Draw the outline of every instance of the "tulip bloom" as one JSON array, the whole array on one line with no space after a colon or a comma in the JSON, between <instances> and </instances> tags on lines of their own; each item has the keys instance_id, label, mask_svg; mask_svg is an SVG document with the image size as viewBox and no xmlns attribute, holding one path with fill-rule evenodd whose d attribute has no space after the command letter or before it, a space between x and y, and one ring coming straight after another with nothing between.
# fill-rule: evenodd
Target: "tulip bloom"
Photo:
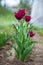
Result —
<instances>
[{"instance_id":1,"label":"tulip bloom","mask_svg":"<svg viewBox=\"0 0 43 65\"><path fill-rule=\"evenodd\" d=\"M30 35L28 36L33 37L35 35L31 30L30 33L29 31L27 35Z\"/></svg>"},{"instance_id":2,"label":"tulip bloom","mask_svg":"<svg viewBox=\"0 0 43 65\"><path fill-rule=\"evenodd\" d=\"M27 16L29 15L25 16L26 23L27 21L28 23L31 19L31 16Z\"/></svg>"},{"instance_id":3,"label":"tulip bloom","mask_svg":"<svg viewBox=\"0 0 43 65\"><path fill-rule=\"evenodd\" d=\"M20 10L16 13L15 14L16 19L19 20L20 20L24 17L25 13L25 9L22 9Z\"/></svg>"}]
</instances>

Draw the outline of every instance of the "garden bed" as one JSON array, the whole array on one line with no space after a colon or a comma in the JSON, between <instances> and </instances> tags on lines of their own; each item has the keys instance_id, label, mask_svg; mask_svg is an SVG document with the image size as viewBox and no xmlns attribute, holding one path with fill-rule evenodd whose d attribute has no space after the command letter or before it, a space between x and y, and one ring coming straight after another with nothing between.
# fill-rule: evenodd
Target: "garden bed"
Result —
<instances>
[{"instance_id":1,"label":"garden bed","mask_svg":"<svg viewBox=\"0 0 43 65\"><path fill-rule=\"evenodd\" d=\"M11 48L9 45L5 45L1 50L0 48L0 65L43 65L43 44L38 43L37 45L36 43L32 51L30 56L27 58L25 62L19 61L20 60L16 59L14 53L12 56L12 53L10 57L7 53L7 51L12 49ZM35 37L33 38L36 39L38 42L39 40L42 41L43 40L43 36L42 38L39 34L36 33ZM12 52L13 52L13 51L12 50Z\"/></svg>"},{"instance_id":2,"label":"garden bed","mask_svg":"<svg viewBox=\"0 0 43 65\"><path fill-rule=\"evenodd\" d=\"M5 45L4 48L0 49L0 65L31 65L33 62L34 61L32 57L33 55L30 56L30 58L29 56L25 62L20 61L13 56L15 55L11 56L13 55L9 56L7 53L7 52L10 48L11 49L9 45ZM12 50L12 52L13 52L13 51Z\"/></svg>"}]
</instances>

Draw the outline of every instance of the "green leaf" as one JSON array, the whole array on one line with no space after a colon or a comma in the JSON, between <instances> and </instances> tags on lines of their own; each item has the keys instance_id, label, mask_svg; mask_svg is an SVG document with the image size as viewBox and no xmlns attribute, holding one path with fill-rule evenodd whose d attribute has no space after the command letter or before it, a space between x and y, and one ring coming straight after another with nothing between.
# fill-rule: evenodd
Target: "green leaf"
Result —
<instances>
[{"instance_id":1,"label":"green leaf","mask_svg":"<svg viewBox=\"0 0 43 65\"><path fill-rule=\"evenodd\" d=\"M14 35L14 39L16 43L18 46L19 47L21 47L21 45L20 41L19 41L17 36Z\"/></svg>"},{"instance_id":2,"label":"green leaf","mask_svg":"<svg viewBox=\"0 0 43 65\"><path fill-rule=\"evenodd\" d=\"M27 57L31 51L33 47L33 45L30 45L29 47L25 49L22 55L24 61L25 57L26 59Z\"/></svg>"}]
</instances>

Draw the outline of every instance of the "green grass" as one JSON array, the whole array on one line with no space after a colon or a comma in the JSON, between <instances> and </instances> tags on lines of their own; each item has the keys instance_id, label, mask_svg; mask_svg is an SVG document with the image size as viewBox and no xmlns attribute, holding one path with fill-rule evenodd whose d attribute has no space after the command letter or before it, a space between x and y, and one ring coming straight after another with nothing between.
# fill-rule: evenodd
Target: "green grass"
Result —
<instances>
[{"instance_id":1,"label":"green grass","mask_svg":"<svg viewBox=\"0 0 43 65\"><path fill-rule=\"evenodd\" d=\"M39 28L41 29L38 29L39 34L43 36L43 28Z\"/></svg>"},{"instance_id":2,"label":"green grass","mask_svg":"<svg viewBox=\"0 0 43 65\"><path fill-rule=\"evenodd\" d=\"M14 30L13 26L9 25L11 26L5 27L5 28L0 30L0 47L4 46L9 39L12 38L14 34Z\"/></svg>"},{"instance_id":3,"label":"green grass","mask_svg":"<svg viewBox=\"0 0 43 65\"><path fill-rule=\"evenodd\" d=\"M2 32L6 30L6 31L10 31L10 32L13 31L12 25L15 22L15 18L13 14L12 11L9 10L10 10L4 7L0 6L0 31L2 31ZM9 33L9 32L8 33Z\"/></svg>"},{"instance_id":4,"label":"green grass","mask_svg":"<svg viewBox=\"0 0 43 65\"><path fill-rule=\"evenodd\" d=\"M2 31L2 32L6 30L6 31L10 31L8 33L12 31L13 31L13 29L12 25L15 21L15 18L13 13L11 13L13 12L8 9L4 7L0 6L0 31Z\"/></svg>"},{"instance_id":5,"label":"green grass","mask_svg":"<svg viewBox=\"0 0 43 65\"><path fill-rule=\"evenodd\" d=\"M0 6L0 26L4 26L11 25L14 23L15 19L14 14L9 10L4 7Z\"/></svg>"},{"instance_id":6,"label":"green grass","mask_svg":"<svg viewBox=\"0 0 43 65\"><path fill-rule=\"evenodd\" d=\"M38 28L34 26L33 25L33 29L37 31L38 31L39 34L43 36L43 28Z\"/></svg>"},{"instance_id":7,"label":"green grass","mask_svg":"<svg viewBox=\"0 0 43 65\"><path fill-rule=\"evenodd\" d=\"M0 6L0 46L2 46L6 43L6 39L7 40L13 36L14 34L14 29L12 25L15 21L15 18L12 12L4 7Z\"/></svg>"}]
</instances>

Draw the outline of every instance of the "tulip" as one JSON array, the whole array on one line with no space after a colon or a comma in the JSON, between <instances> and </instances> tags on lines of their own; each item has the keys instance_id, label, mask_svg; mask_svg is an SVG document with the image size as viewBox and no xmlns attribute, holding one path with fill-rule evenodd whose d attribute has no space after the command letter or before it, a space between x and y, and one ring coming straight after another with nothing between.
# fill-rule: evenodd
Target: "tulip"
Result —
<instances>
[{"instance_id":1,"label":"tulip","mask_svg":"<svg viewBox=\"0 0 43 65\"><path fill-rule=\"evenodd\" d=\"M18 20L20 20L24 17L25 13L25 9L21 9L16 13L15 14L15 18Z\"/></svg>"},{"instance_id":2,"label":"tulip","mask_svg":"<svg viewBox=\"0 0 43 65\"><path fill-rule=\"evenodd\" d=\"M36 34L31 31L29 32L28 32L27 36L28 34L31 38L32 37Z\"/></svg>"},{"instance_id":3,"label":"tulip","mask_svg":"<svg viewBox=\"0 0 43 65\"><path fill-rule=\"evenodd\" d=\"M27 16L29 15L25 16L26 23L27 21L28 23L31 19L31 16Z\"/></svg>"}]
</instances>

